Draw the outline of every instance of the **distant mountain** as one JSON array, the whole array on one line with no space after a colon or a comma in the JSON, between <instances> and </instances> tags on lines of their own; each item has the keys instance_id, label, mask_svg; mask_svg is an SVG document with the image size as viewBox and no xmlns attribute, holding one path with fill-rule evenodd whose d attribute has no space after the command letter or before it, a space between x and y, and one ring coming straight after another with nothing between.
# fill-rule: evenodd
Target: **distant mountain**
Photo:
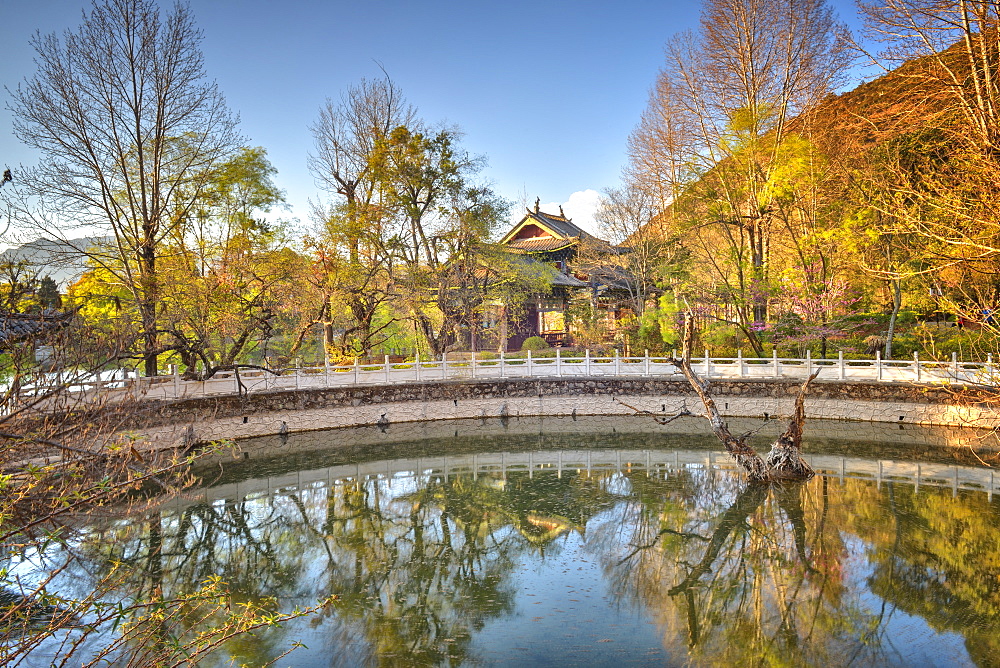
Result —
<instances>
[{"instance_id":1,"label":"distant mountain","mask_svg":"<svg viewBox=\"0 0 1000 668\"><path fill-rule=\"evenodd\" d=\"M38 239L15 248L8 249L0 253L0 262L26 262L38 271L38 277L50 276L57 284L62 292L69 285L77 280L86 270L87 251L110 240L106 237L85 237L78 239L66 240Z\"/></svg>"}]
</instances>

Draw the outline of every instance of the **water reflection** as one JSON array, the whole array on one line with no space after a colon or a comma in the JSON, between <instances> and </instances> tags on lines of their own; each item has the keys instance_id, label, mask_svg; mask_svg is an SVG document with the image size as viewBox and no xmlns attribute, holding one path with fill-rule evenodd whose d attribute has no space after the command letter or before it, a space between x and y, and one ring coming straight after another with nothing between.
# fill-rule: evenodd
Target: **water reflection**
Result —
<instances>
[{"instance_id":1,"label":"water reflection","mask_svg":"<svg viewBox=\"0 0 1000 668\"><path fill-rule=\"evenodd\" d=\"M944 486L821 475L808 482L775 488L749 487L735 472L718 468L704 451L565 449L555 452L473 452L470 466L454 456L444 466L432 458L344 463L261 482L233 480L140 519L88 529L80 550L87 563L74 577L122 563L131 566L130 593L138 598L176 595L217 574L244 598L274 597L286 610L335 593L338 599L320 614L266 634L229 641L218 661L263 665L299 639L307 646L291 655L295 666L361 665L600 664L659 665L996 665L1000 660L1000 516L989 494ZM583 434L572 446L584 449L596 440Z\"/></svg>"}]
</instances>

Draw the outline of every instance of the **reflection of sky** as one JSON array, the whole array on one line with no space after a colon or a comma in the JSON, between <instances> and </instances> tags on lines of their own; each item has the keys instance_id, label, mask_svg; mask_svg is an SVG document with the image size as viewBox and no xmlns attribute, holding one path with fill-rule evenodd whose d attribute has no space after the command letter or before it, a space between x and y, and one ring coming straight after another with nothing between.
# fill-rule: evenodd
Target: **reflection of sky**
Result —
<instances>
[{"instance_id":1,"label":"reflection of sky","mask_svg":"<svg viewBox=\"0 0 1000 668\"><path fill-rule=\"evenodd\" d=\"M662 666L668 661L657 627L644 611L620 602L603 576L600 558L577 533L569 533L558 539L558 555L547 554L544 559L534 558L534 554L525 555L514 570L511 583L516 590L515 609L511 616L491 621L473 638L471 654L487 664L500 665L560 666L571 665L590 666L639 665ZM588 524L588 536L592 524L599 523L601 517Z\"/></svg>"},{"instance_id":2,"label":"reflection of sky","mask_svg":"<svg viewBox=\"0 0 1000 668\"><path fill-rule=\"evenodd\" d=\"M867 583L874 573L874 566L867 558L874 548L859 537L842 532L841 536L847 548L847 556L843 562L845 585L853 592L865 613L883 617L879 630L885 654L886 665L952 668L975 665L968 656L964 638L956 633L935 630L921 617L910 615L869 590Z\"/></svg>"}]
</instances>

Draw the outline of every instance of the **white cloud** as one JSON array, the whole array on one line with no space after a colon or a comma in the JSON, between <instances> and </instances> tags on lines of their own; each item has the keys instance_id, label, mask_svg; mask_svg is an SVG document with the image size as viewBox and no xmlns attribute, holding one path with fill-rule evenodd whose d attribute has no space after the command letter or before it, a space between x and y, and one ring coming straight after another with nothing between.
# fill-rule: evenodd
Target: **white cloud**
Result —
<instances>
[{"instance_id":1,"label":"white cloud","mask_svg":"<svg viewBox=\"0 0 1000 668\"><path fill-rule=\"evenodd\" d=\"M600 193L592 188L572 193L566 201L542 203L539 206L542 212L557 214L561 205L565 215L569 218L578 226L588 232L596 235L598 231L594 216L599 205ZM511 223L515 224L520 221L526 211L520 206L514 206L511 211ZM533 201L529 206L533 209Z\"/></svg>"},{"instance_id":2,"label":"white cloud","mask_svg":"<svg viewBox=\"0 0 1000 668\"><path fill-rule=\"evenodd\" d=\"M561 205L565 214L569 218L578 226L589 232L594 233L596 225L594 218L599 202L600 193L593 189L581 190L571 194L565 202L559 203L558 202L545 204L541 206L542 211L557 213Z\"/></svg>"}]
</instances>

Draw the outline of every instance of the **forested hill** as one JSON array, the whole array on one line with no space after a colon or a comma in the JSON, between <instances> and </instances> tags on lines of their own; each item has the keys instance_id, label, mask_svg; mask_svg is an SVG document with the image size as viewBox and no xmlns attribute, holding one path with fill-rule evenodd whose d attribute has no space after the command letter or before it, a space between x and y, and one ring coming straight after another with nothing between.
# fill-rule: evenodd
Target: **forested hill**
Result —
<instances>
[{"instance_id":1,"label":"forested hill","mask_svg":"<svg viewBox=\"0 0 1000 668\"><path fill-rule=\"evenodd\" d=\"M905 329L905 353L979 352L984 357L995 343L993 314L1000 305L1000 53L993 14L957 21L945 4L929 8L870 6L867 19L884 38L880 59L886 74L837 96L827 92L841 87L852 60L847 36L829 13L806 15L804 7L779 7L753 2L742 8L710 2L699 33L671 39L648 105L629 141L630 166L606 219L634 222L629 240L665 290L660 309L688 308L701 320L706 344L764 354L773 346L825 353L831 343L849 351L894 355L893 339ZM958 345L914 323L934 313L947 313L951 323L972 322L980 338ZM754 24L754 38L745 40L743 18L758 14L768 19ZM655 210L644 225L640 206Z\"/></svg>"},{"instance_id":2,"label":"forested hill","mask_svg":"<svg viewBox=\"0 0 1000 668\"><path fill-rule=\"evenodd\" d=\"M818 104L789 123L789 130L806 132L828 157L868 150L879 143L922 129L951 127L961 132L962 117L949 92L948 73L941 70L935 57L925 56L909 60L896 68L847 92L829 95ZM960 67L960 52L957 45L941 56Z\"/></svg>"}]
</instances>

